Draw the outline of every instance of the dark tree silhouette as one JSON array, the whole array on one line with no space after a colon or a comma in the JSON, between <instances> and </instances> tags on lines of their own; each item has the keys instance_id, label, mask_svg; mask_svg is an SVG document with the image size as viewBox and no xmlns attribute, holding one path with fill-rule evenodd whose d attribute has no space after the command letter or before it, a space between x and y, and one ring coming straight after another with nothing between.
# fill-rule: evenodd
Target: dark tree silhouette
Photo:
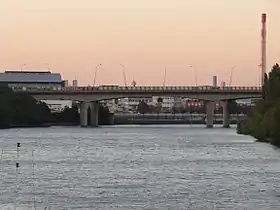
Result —
<instances>
[{"instance_id":1,"label":"dark tree silhouette","mask_svg":"<svg viewBox=\"0 0 280 210\"><path fill-rule=\"evenodd\" d=\"M148 113L150 110L150 108L148 104L147 104L142 100L140 100L137 108L137 112L141 113L142 114Z\"/></svg>"},{"instance_id":2,"label":"dark tree silhouette","mask_svg":"<svg viewBox=\"0 0 280 210\"><path fill-rule=\"evenodd\" d=\"M0 87L0 128L20 127L33 126L44 126L53 124L62 123L79 124L79 117L78 108L76 104L71 108L66 107L63 112L59 113L51 113L50 110L46 104L35 99L34 98L23 93L16 93L11 89L8 86L2 85ZM109 123L109 116L110 114L108 109L100 104L99 111L99 124L105 124Z\"/></svg>"},{"instance_id":3,"label":"dark tree silhouette","mask_svg":"<svg viewBox=\"0 0 280 210\"><path fill-rule=\"evenodd\" d=\"M271 72L265 76L264 83L262 91L262 98L257 103L250 114L248 119L243 121L238 124L237 132L243 134L247 134L251 135L260 141L267 142L279 146L280 144L280 87L280 68L278 64L275 64L272 68Z\"/></svg>"}]
</instances>

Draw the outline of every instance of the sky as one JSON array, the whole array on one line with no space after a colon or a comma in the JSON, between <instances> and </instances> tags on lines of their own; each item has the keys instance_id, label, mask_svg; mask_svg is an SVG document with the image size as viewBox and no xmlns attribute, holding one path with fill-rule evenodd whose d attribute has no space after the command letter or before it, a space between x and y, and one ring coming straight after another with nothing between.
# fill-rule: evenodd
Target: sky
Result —
<instances>
[{"instance_id":1,"label":"sky","mask_svg":"<svg viewBox=\"0 0 280 210\"><path fill-rule=\"evenodd\" d=\"M128 84L135 80L138 85L162 85L166 68L166 85L195 85L195 76L198 84L212 84L212 76L217 74L219 84L222 80L229 83L232 66L237 66L232 72L232 85L260 85L260 21L262 12L267 12L268 58L267 71L274 64L280 61L280 23L280 0L153 0L50 0L46 1L32 0L0 0L0 67L1 71L8 69L35 69L39 70L49 69L53 72L58 72L70 82L77 78L79 85L93 84L95 71L97 68L96 79L96 84L124 84L121 63L124 67ZM96 67L101 62L102 67Z\"/></svg>"}]
</instances>

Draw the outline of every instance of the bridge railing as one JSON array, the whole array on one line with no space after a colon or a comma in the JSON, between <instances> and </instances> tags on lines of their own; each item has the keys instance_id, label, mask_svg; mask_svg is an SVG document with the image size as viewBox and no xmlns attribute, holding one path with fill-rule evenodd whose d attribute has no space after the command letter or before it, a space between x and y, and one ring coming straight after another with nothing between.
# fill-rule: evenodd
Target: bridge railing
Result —
<instances>
[{"instance_id":1,"label":"bridge railing","mask_svg":"<svg viewBox=\"0 0 280 210\"><path fill-rule=\"evenodd\" d=\"M255 92L259 93L261 91L261 87L257 87L251 86L252 87L244 86L221 87L201 86L164 86L166 87L160 86L105 86L98 86L96 87L86 86L84 87L55 87L51 88L33 87L13 87L13 90L17 92L167 92L222 92Z\"/></svg>"}]
</instances>

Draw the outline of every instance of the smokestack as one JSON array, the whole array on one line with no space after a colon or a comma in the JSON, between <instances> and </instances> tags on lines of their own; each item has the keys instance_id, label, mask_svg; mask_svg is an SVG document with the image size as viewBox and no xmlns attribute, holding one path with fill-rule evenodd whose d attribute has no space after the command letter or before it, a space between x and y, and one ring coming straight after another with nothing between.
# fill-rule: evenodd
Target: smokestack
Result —
<instances>
[{"instance_id":1,"label":"smokestack","mask_svg":"<svg viewBox=\"0 0 280 210\"><path fill-rule=\"evenodd\" d=\"M261 22L262 26L261 31L261 81L262 79L261 83L262 87L264 83L264 76L266 72L266 32L267 34L266 29L266 15L264 12L261 17Z\"/></svg>"}]
</instances>

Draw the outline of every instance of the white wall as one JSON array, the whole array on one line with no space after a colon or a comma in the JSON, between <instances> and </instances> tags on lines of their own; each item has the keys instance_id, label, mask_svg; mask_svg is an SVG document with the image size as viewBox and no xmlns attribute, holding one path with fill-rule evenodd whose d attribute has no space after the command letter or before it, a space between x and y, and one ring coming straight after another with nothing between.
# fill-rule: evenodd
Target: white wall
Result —
<instances>
[{"instance_id":1,"label":"white wall","mask_svg":"<svg viewBox=\"0 0 280 210\"><path fill-rule=\"evenodd\" d=\"M66 100L40 100L43 102L47 104L51 111L58 112L63 111L65 107L67 107L71 108L72 106L72 101Z\"/></svg>"}]
</instances>

